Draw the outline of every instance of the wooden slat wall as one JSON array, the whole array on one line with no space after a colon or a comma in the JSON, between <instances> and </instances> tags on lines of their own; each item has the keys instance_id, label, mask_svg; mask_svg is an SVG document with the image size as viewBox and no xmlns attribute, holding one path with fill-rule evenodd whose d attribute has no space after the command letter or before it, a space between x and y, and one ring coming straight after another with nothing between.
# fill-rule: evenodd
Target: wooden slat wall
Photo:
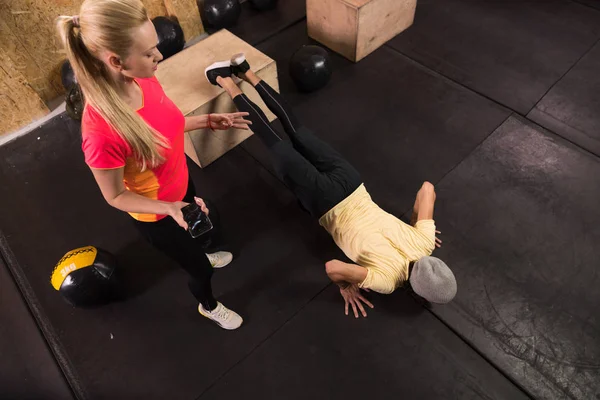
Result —
<instances>
[{"instance_id":1,"label":"wooden slat wall","mask_svg":"<svg viewBox=\"0 0 600 400\"><path fill-rule=\"evenodd\" d=\"M199 35L204 32L196 0L163 0L168 14L176 17L184 32L184 35L187 40Z\"/></svg>"},{"instance_id":2,"label":"wooden slat wall","mask_svg":"<svg viewBox=\"0 0 600 400\"><path fill-rule=\"evenodd\" d=\"M52 70L56 65L60 56L57 51L54 26L49 17L51 11L47 12L36 3L30 4L25 0L13 0L9 2L0 2L0 34L2 38L1 47L13 61L18 70L42 99L45 103L61 94L60 80L57 82Z\"/></svg>"},{"instance_id":3,"label":"wooden slat wall","mask_svg":"<svg viewBox=\"0 0 600 400\"><path fill-rule=\"evenodd\" d=\"M49 111L46 106L50 101L65 94L60 79L60 66L65 58L55 27L55 18L60 15L73 15L78 13L82 0L0 0L0 50L4 61L0 66L4 71L0 77L1 97L0 120L5 121L11 120L11 124L4 123L0 124L0 134L11 132ZM179 20L187 40L202 33L203 29L195 0L142 0L149 12L151 18L161 15L173 15ZM17 109L11 109L10 104L17 100L26 105ZM10 101L4 90L8 88L21 88L16 92L10 94ZM38 105L29 112L33 104ZM40 102L44 107L39 107Z\"/></svg>"},{"instance_id":4,"label":"wooden slat wall","mask_svg":"<svg viewBox=\"0 0 600 400\"><path fill-rule=\"evenodd\" d=\"M4 50L0 48L0 115L2 132L10 132L20 128L47 114L49 110L34 90L29 85L24 76L23 76Z\"/></svg>"},{"instance_id":5,"label":"wooden slat wall","mask_svg":"<svg viewBox=\"0 0 600 400\"><path fill-rule=\"evenodd\" d=\"M163 0L142 0L145 6L148 11L150 18L154 18L154 17L163 15L167 15L167 11Z\"/></svg>"}]
</instances>

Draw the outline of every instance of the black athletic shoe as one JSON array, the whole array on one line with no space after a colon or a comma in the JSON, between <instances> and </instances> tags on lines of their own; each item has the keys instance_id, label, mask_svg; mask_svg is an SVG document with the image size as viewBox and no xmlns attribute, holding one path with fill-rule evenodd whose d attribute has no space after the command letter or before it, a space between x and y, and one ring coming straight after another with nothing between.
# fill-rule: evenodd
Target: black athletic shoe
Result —
<instances>
[{"instance_id":1,"label":"black athletic shoe","mask_svg":"<svg viewBox=\"0 0 600 400\"><path fill-rule=\"evenodd\" d=\"M230 61L232 73L237 76L240 74L247 72L250 68L249 64L247 61L244 53L238 53L232 57Z\"/></svg>"},{"instance_id":2,"label":"black athletic shoe","mask_svg":"<svg viewBox=\"0 0 600 400\"><path fill-rule=\"evenodd\" d=\"M220 77L224 78L227 77L231 77L232 73L231 65L230 61L220 61L214 63L206 68L205 73L206 78L212 85L221 86L217 82L217 78Z\"/></svg>"}]
</instances>

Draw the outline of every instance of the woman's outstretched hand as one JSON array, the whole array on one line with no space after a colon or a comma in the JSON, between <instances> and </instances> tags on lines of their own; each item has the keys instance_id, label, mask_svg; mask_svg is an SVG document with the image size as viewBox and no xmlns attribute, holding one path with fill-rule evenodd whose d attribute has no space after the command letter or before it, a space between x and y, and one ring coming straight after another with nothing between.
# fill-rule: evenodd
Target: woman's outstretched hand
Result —
<instances>
[{"instance_id":1,"label":"woman's outstretched hand","mask_svg":"<svg viewBox=\"0 0 600 400\"><path fill-rule=\"evenodd\" d=\"M209 127L215 130L226 130L231 128L248 130L252 122L243 118L249 115L247 112L237 112L235 113L211 114L210 113L208 121L210 125Z\"/></svg>"}]
</instances>

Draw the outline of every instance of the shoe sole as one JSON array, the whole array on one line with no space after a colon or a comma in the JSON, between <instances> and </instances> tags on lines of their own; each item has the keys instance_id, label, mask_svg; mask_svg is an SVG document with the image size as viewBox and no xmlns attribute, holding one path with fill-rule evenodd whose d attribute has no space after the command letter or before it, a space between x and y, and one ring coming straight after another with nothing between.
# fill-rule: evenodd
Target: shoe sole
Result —
<instances>
[{"instance_id":1,"label":"shoe sole","mask_svg":"<svg viewBox=\"0 0 600 400\"><path fill-rule=\"evenodd\" d=\"M233 255L231 255L231 259L226 263L222 265L218 266L213 265L211 261L211 264L212 268L214 269L218 269L223 268L228 265L233 261ZM207 253L207 257L208 259L208 255ZM210 262L210 257L209 260Z\"/></svg>"},{"instance_id":2,"label":"shoe sole","mask_svg":"<svg viewBox=\"0 0 600 400\"><path fill-rule=\"evenodd\" d=\"M235 330L239 328L243 323L243 319L239 326L235 327L231 327L231 328L223 326L222 324L203 313L201 308L199 305L198 310L198 312L204 317L213 322L223 329L228 330Z\"/></svg>"},{"instance_id":3,"label":"shoe sole","mask_svg":"<svg viewBox=\"0 0 600 400\"><path fill-rule=\"evenodd\" d=\"M244 62L245 60L246 62L246 58L244 53L238 53L233 56L230 61L231 65L238 66Z\"/></svg>"},{"instance_id":4,"label":"shoe sole","mask_svg":"<svg viewBox=\"0 0 600 400\"><path fill-rule=\"evenodd\" d=\"M231 62L229 61L220 61L212 64L207 67L204 72L205 72L205 77L210 83L210 81L207 74L209 70L220 68L229 67L231 66Z\"/></svg>"},{"instance_id":5,"label":"shoe sole","mask_svg":"<svg viewBox=\"0 0 600 400\"><path fill-rule=\"evenodd\" d=\"M213 266L214 269L218 269L223 268L229 265L233 260L232 258L231 260L230 260L226 263L222 265L218 266Z\"/></svg>"}]
</instances>

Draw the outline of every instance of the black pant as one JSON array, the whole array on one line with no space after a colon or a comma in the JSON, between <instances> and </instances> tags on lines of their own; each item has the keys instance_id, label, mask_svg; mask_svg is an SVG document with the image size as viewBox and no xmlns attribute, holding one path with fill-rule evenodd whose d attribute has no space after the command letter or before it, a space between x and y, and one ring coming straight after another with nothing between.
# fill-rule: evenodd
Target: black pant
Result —
<instances>
[{"instance_id":1,"label":"black pant","mask_svg":"<svg viewBox=\"0 0 600 400\"><path fill-rule=\"evenodd\" d=\"M248 119L252 121L251 129L267 146L273 159L279 177L295 195L303 207L315 218L319 218L347 197L359 187L362 182L360 175L351 164L344 159L341 155L327 144L316 137L306 128L299 123L282 97L265 82L261 81L255 88L269 109L278 117L291 141L285 141L271 126L262 110L248 99L244 94L236 96L233 100L240 111L249 113Z\"/></svg>"},{"instance_id":2,"label":"black pant","mask_svg":"<svg viewBox=\"0 0 600 400\"><path fill-rule=\"evenodd\" d=\"M134 220L136 226L147 240L155 247L177 262L191 277L188 285L190 290L197 300L208 310L212 310L218 305L212 293L211 279L213 272L213 268L205 253L205 249L202 241L203 237L193 239L188 232L182 229L170 216L155 222L142 222ZM193 182L189 178L187 192L183 201L190 203L194 203L195 189ZM215 207L206 204L210 211L209 215L214 226L218 226L218 216Z\"/></svg>"}]
</instances>

